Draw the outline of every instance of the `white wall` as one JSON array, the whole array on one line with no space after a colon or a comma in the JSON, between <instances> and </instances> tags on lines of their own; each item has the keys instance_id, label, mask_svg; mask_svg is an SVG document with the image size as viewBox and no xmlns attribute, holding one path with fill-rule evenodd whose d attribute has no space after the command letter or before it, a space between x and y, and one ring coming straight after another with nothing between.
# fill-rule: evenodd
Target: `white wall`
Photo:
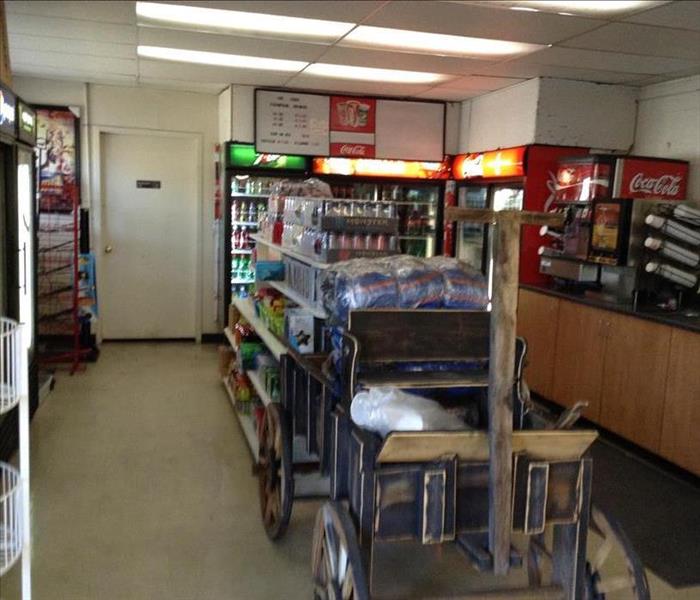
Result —
<instances>
[{"instance_id":1,"label":"white wall","mask_svg":"<svg viewBox=\"0 0 700 600\"><path fill-rule=\"evenodd\" d=\"M700 75L644 87L640 92L636 135L634 149L634 154L657 156L681 159L690 161L690 167L688 199L700 202Z\"/></svg>"},{"instance_id":2,"label":"white wall","mask_svg":"<svg viewBox=\"0 0 700 600\"><path fill-rule=\"evenodd\" d=\"M541 78L537 106L535 142L544 144L587 147L615 150L629 150L634 140L634 134L637 88L627 86L603 84L551 78Z\"/></svg>"},{"instance_id":3,"label":"white wall","mask_svg":"<svg viewBox=\"0 0 700 600\"><path fill-rule=\"evenodd\" d=\"M86 205L91 202L92 233L91 240L93 246L98 243L99 223L94 221L99 218L100 182L96 180L99 169L88 167L100 164L99 148L95 141L96 132L101 128L113 128L188 133L194 134L200 140L202 172L201 198L202 204L200 241L201 305L202 333L216 333L220 330L216 322L216 281L214 269L215 253L213 228L214 218L214 147L218 140L218 99L216 95L149 88L85 84L17 77L14 82L17 93L31 103L66 104L79 103L89 118L83 120L83 127L90 129L90 135L83 135L84 147L91 146L91 153L83 153L82 166L84 172L92 170L89 193L82 195Z\"/></svg>"},{"instance_id":4,"label":"white wall","mask_svg":"<svg viewBox=\"0 0 700 600\"><path fill-rule=\"evenodd\" d=\"M533 143L535 139L537 106L540 79L534 79L483 95L464 102L463 103L461 124L468 129L460 135L460 151L465 152L478 152Z\"/></svg>"}]
</instances>

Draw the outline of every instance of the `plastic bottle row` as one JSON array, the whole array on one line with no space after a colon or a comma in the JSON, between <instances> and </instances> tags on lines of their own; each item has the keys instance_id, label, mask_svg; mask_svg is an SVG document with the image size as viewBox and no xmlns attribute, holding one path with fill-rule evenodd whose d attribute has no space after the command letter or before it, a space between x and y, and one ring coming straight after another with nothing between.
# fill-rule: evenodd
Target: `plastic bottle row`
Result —
<instances>
[{"instance_id":1,"label":"plastic bottle row","mask_svg":"<svg viewBox=\"0 0 700 600\"><path fill-rule=\"evenodd\" d=\"M241 222L252 223L259 223L267 212L267 207L265 201L259 201L233 200L231 207L231 218L233 223Z\"/></svg>"},{"instance_id":2,"label":"plastic bottle row","mask_svg":"<svg viewBox=\"0 0 700 600\"><path fill-rule=\"evenodd\" d=\"M285 224L283 228L281 243L284 246L296 249L303 254L311 255L321 255L328 250L351 250L395 251L398 247L398 239L396 235L380 234L322 232L317 230L296 225Z\"/></svg>"}]
</instances>

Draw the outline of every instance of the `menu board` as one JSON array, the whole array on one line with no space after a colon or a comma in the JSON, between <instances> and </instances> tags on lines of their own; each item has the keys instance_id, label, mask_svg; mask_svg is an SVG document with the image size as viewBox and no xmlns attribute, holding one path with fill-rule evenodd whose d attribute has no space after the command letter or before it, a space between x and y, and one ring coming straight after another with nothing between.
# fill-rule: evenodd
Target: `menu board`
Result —
<instances>
[{"instance_id":1,"label":"menu board","mask_svg":"<svg viewBox=\"0 0 700 600\"><path fill-rule=\"evenodd\" d=\"M329 151L329 97L323 95L294 93L296 92L261 90L256 90L255 148L258 153L315 155L327 155Z\"/></svg>"},{"instance_id":2,"label":"menu board","mask_svg":"<svg viewBox=\"0 0 700 600\"><path fill-rule=\"evenodd\" d=\"M16 98L13 92L8 88L0 84L0 132L16 137Z\"/></svg>"}]
</instances>

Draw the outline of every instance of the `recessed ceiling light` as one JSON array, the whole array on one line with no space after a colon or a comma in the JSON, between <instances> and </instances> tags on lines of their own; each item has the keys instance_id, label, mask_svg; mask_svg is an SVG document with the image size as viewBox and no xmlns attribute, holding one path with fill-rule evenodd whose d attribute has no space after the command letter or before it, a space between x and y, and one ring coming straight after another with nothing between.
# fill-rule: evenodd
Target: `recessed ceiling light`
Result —
<instances>
[{"instance_id":1,"label":"recessed ceiling light","mask_svg":"<svg viewBox=\"0 0 700 600\"><path fill-rule=\"evenodd\" d=\"M416 51L433 54L449 56L507 56L523 54L542 49L541 45L481 38L442 34L368 26L358 26L339 42L339 45L370 48L383 48L402 51Z\"/></svg>"},{"instance_id":2,"label":"recessed ceiling light","mask_svg":"<svg viewBox=\"0 0 700 600\"><path fill-rule=\"evenodd\" d=\"M171 4L148 2L136 2L136 12L138 16L151 21L181 25L187 28L203 28L244 32L277 34L284 37L304 37L313 38L317 41L338 39L354 27L354 23L284 16L259 13L207 8L177 4Z\"/></svg>"},{"instance_id":3,"label":"recessed ceiling light","mask_svg":"<svg viewBox=\"0 0 700 600\"><path fill-rule=\"evenodd\" d=\"M298 72L308 65L308 62L239 55L202 51L151 46L144 46L139 45L136 52L140 57L180 62L249 69L291 72Z\"/></svg>"},{"instance_id":4,"label":"recessed ceiling light","mask_svg":"<svg viewBox=\"0 0 700 600\"><path fill-rule=\"evenodd\" d=\"M523 0L517 2L516 6L521 8L536 7L546 10L547 9L555 11L560 10L581 14L606 13L612 13L623 12L641 8L660 3L654 0Z\"/></svg>"},{"instance_id":5,"label":"recessed ceiling light","mask_svg":"<svg viewBox=\"0 0 700 600\"><path fill-rule=\"evenodd\" d=\"M538 9L530 7L520 6L513 6L508 8L515 11L532 12L540 12Z\"/></svg>"},{"instance_id":6,"label":"recessed ceiling light","mask_svg":"<svg viewBox=\"0 0 700 600\"><path fill-rule=\"evenodd\" d=\"M302 73L307 74L340 79L347 79L367 81L375 81L391 83L401 83L424 84L433 83L443 80L446 76L435 73L375 68L319 63L311 63Z\"/></svg>"}]
</instances>

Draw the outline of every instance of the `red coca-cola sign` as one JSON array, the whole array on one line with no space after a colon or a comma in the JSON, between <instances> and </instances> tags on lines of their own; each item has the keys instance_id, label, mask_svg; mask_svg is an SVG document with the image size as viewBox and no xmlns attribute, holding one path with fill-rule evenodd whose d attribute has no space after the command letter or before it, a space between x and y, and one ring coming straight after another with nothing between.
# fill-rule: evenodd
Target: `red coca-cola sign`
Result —
<instances>
[{"instance_id":1,"label":"red coca-cola sign","mask_svg":"<svg viewBox=\"0 0 700 600\"><path fill-rule=\"evenodd\" d=\"M375 158L375 146L370 144L350 143L331 143L330 148L331 156L359 158Z\"/></svg>"},{"instance_id":2,"label":"red coca-cola sign","mask_svg":"<svg viewBox=\"0 0 700 600\"><path fill-rule=\"evenodd\" d=\"M685 200L687 192L688 162L625 158L618 160L615 186L615 196L623 198L658 198L664 200Z\"/></svg>"}]
</instances>

